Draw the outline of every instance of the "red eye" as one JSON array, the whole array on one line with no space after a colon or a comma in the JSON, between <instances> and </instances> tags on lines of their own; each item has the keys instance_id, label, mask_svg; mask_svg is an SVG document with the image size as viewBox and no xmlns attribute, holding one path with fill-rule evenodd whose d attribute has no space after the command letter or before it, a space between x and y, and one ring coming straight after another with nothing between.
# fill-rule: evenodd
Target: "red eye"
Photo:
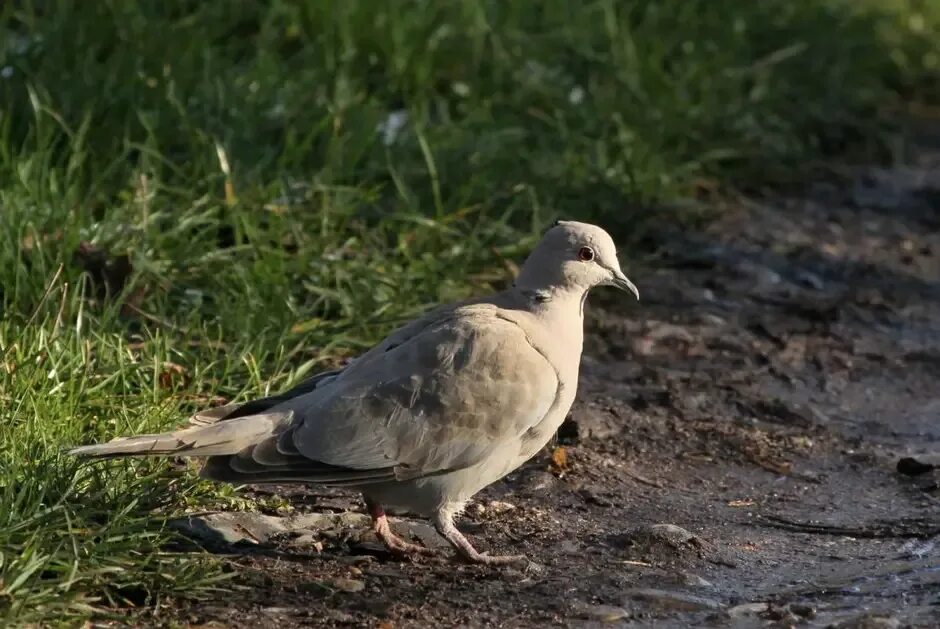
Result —
<instances>
[{"instance_id":1,"label":"red eye","mask_svg":"<svg viewBox=\"0 0 940 629\"><path fill-rule=\"evenodd\" d=\"M589 247L583 247L578 251L578 256L579 260L584 261L592 261L595 256L594 250Z\"/></svg>"}]
</instances>

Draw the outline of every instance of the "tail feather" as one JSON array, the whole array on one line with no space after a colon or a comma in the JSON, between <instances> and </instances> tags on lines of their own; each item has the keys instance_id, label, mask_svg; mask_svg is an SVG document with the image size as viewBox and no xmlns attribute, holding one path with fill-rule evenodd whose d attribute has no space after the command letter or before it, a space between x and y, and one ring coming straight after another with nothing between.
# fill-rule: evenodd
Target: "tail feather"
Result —
<instances>
[{"instance_id":1,"label":"tail feather","mask_svg":"<svg viewBox=\"0 0 940 629\"><path fill-rule=\"evenodd\" d=\"M395 476L393 468L385 468L373 470L356 470L326 465L311 461L306 465L299 465L295 467L268 467L231 456L209 458L199 474L206 479L237 484L298 483L325 485L337 487L357 487L374 483L388 482L394 480Z\"/></svg>"},{"instance_id":2,"label":"tail feather","mask_svg":"<svg viewBox=\"0 0 940 629\"><path fill-rule=\"evenodd\" d=\"M350 487L393 481L395 477L395 467L360 470L327 464L304 457L297 449L292 439L293 412L267 413L227 419L228 408L223 407L191 418L191 426L173 432L117 438L103 444L76 447L67 452L72 455L96 459L151 456L185 456L206 458L200 476L207 479L238 484L294 482Z\"/></svg>"},{"instance_id":3,"label":"tail feather","mask_svg":"<svg viewBox=\"0 0 940 629\"><path fill-rule=\"evenodd\" d=\"M68 451L70 455L100 459L105 458L143 456L166 456L170 455L200 457L235 454L267 438L278 434L290 424L293 416L292 411L254 415L213 423L198 425L168 433L121 437L103 444L76 447Z\"/></svg>"},{"instance_id":4,"label":"tail feather","mask_svg":"<svg viewBox=\"0 0 940 629\"><path fill-rule=\"evenodd\" d=\"M240 404L230 404L199 411L189 418L189 423L193 425L202 426L207 426L216 423L225 419L243 406Z\"/></svg>"}]
</instances>

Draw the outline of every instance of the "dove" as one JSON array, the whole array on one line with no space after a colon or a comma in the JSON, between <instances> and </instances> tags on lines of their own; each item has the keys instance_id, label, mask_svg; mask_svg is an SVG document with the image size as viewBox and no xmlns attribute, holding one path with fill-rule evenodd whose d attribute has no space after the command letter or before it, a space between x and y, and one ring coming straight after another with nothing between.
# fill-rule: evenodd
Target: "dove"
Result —
<instances>
[{"instance_id":1,"label":"dove","mask_svg":"<svg viewBox=\"0 0 940 629\"><path fill-rule=\"evenodd\" d=\"M610 284L640 297L637 288L622 272L612 237L600 227L575 221L559 221L544 234L522 266L512 286L490 296L439 306L400 328L345 367L320 373L279 395L195 413L188 426L169 433L121 437L102 444L74 447L69 454L100 459L142 456L198 457L205 460L200 475L206 479L237 484L300 483L342 487L363 493L375 535L393 554L433 554L432 549L404 540L393 532L386 514L408 514L429 519L464 561L493 565L528 561L523 555L503 556L479 552L454 524L454 518L477 492L507 475L539 452L553 437L575 400L583 342L584 306L589 289Z\"/></svg>"}]
</instances>

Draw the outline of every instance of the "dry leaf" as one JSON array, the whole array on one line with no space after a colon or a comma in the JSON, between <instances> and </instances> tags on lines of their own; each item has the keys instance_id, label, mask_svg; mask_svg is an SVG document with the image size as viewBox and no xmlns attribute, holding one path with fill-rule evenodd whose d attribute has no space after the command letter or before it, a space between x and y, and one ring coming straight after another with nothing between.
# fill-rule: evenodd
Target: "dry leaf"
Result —
<instances>
[{"instance_id":1,"label":"dry leaf","mask_svg":"<svg viewBox=\"0 0 940 629\"><path fill-rule=\"evenodd\" d=\"M237 196L235 192L234 184L230 179L226 179L224 184L225 196L225 200L227 205L232 206L237 203Z\"/></svg>"},{"instance_id":2,"label":"dry leaf","mask_svg":"<svg viewBox=\"0 0 940 629\"><path fill-rule=\"evenodd\" d=\"M558 447L553 451L552 458L553 467L560 473L564 473L569 469L569 465L567 451L565 447Z\"/></svg>"},{"instance_id":3,"label":"dry leaf","mask_svg":"<svg viewBox=\"0 0 940 629\"><path fill-rule=\"evenodd\" d=\"M170 389L179 386L185 386L187 375L185 368L178 364L170 362L165 362L158 379L160 387L164 389Z\"/></svg>"}]
</instances>

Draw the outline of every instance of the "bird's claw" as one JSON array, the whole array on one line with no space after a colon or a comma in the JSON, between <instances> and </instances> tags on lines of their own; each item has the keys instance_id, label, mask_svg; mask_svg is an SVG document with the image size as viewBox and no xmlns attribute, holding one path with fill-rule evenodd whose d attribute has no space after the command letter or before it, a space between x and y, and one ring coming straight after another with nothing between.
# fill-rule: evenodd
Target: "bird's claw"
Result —
<instances>
[{"instance_id":1,"label":"bird's claw","mask_svg":"<svg viewBox=\"0 0 940 629\"><path fill-rule=\"evenodd\" d=\"M493 566L515 565L519 567L526 567L527 564L531 563L525 555L491 555L487 553L477 553L461 552L460 556L465 562L469 563Z\"/></svg>"}]
</instances>

